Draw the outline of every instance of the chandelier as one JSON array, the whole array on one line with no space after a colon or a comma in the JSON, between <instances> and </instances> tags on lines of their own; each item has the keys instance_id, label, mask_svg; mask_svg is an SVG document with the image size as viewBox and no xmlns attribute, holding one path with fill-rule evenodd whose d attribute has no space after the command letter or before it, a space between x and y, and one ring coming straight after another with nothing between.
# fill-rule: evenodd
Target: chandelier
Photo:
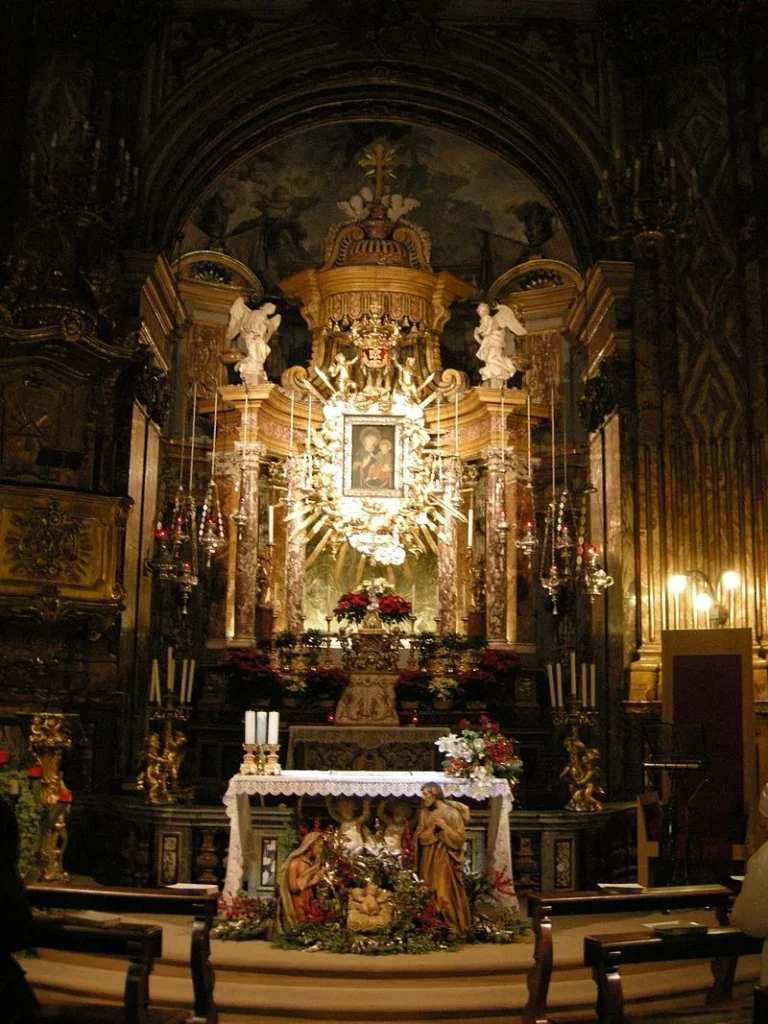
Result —
<instances>
[{"instance_id":1,"label":"chandelier","mask_svg":"<svg viewBox=\"0 0 768 1024\"><path fill-rule=\"evenodd\" d=\"M454 454L446 454L446 432L441 429L441 397L437 395L437 424L434 439L426 427L425 409L436 396L418 397L432 377L418 385L414 355L399 363L395 349L402 327L386 318L370 318L349 328L349 337L357 352L353 359L338 351L326 372L314 366L311 370L331 394L324 396L306 379L302 385L308 392L308 423L303 452L296 458L291 447L290 454L302 501L288 513L293 539L304 531L317 538L316 553L329 544L334 551L344 542L373 562L384 565L401 565L409 553L415 557L436 547L436 540L451 542L451 520L467 521L459 510L458 393L454 396ZM313 396L322 404L322 424L315 430L312 421ZM353 368L359 361L361 373L353 380Z\"/></svg>"}]
</instances>

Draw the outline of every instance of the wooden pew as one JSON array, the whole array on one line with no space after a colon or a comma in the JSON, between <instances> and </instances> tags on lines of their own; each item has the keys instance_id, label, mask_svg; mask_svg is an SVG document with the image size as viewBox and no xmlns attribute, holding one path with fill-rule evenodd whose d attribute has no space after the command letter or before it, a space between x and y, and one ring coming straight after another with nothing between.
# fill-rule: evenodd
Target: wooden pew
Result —
<instances>
[{"instance_id":1,"label":"wooden pew","mask_svg":"<svg viewBox=\"0 0 768 1024\"><path fill-rule=\"evenodd\" d=\"M210 962L210 928L217 911L218 895L187 894L160 889L108 888L93 889L42 884L27 885L27 894L32 907L62 910L92 910L126 914L167 914L193 917L190 953L190 965L194 996L193 1014L188 1019L189 1024L217 1024L218 1013L214 1000L215 975ZM98 934L107 937L113 928L97 928Z\"/></svg>"},{"instance_id":2,"label":"wooden pew","mask_svg":"<svg viewBox=\"0 0 768 1024\"><path fill-rule=\"evenodd\" d=\"M582 892L567 894L544 894L528 897L528 910L534 934L534 962L526 977L529 997L522 1013L523 1024L548 1024L547 1001L553 965L552 917L594 914L622 914L640 911L648 913L691 909L714 908L720 925L726 925L734 895L733 890L721 885L704 885L652 888L633 893L620 893Z\"/></svg>"},{"instance_id":3,"label":"wooden pew","mask_svg":"<svg viewBox=\"0 0 768 1024\"><path fill-rule=\"evenodd\" d=\"M584 939L584 965L591 968L598 989L597 1002L597 1015L599 1024L624 1024L624 1004L620 967L625 964L649 963L674 960L713 959L714 984L709 1002L719 1002L730 998L736 962L739 956L761 952L763 940L746 935L736 928L715 927L702 934L679 937L653 935L646 931L612 935L589 936ZM726 962L733 963L733 970L721 971L717 965Z\"/></svg>"},{"instance_id":4,"label":"wooden pew","mask_svg":"<svg viewBox=\"0 0 768 1024\"><path fill-rule=\"evenodd\" d=\"M753 996L753 1024L768 1024L768 988L759 986L754 989Z\"/></svg>"},{"instance_id":5,"label":"wooden pew","mask_svg":"<svg viewBox=\"0 0 768 1024\"><path fill-rule=\"evenodd\" d=\"M123 1007L119 1017L128 1024L148 1024L149 982L155 959L162 955L162 929L159 925L122 924L110 927L103 927L80 923L73 920L42 917L34 920L30 935L32 946L126 958L129 962L125 983ZM85 1022L103 1018L110 1012L101 1007L93 1008L78 1005L53 1008L44 1013L43 1020L70 1019Z\"/></svg>"}]
</instances>

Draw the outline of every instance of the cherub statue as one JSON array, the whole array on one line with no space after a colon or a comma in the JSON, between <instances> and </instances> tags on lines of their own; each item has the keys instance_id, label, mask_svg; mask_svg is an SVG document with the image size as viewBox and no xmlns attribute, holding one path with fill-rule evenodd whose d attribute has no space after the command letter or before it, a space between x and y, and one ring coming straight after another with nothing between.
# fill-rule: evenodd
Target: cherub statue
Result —
<instances>
[{"instance_id":1,"label":"cherub statue","mask_svg":"<svg viewBox=\"0 0 768 1024\"><path fill-rule=\"evenodd\" d=\"M358 801L352 796L341 796L337 798L327 795L326 804L329 814L339 825L339 834L349 852L355 854L363 850L366 844L363 832L363 824L369 819L371 802L370 797L365 797L362 802L362 810L358 813Z\"/></svg>"},{"instance_id":2,"label":"cherub statue","mask_svg":"<svg viewBox=\"0 0 768 1024\"><path fill-rule=\"evenodd\" d=\"M570 799L566 807L572 811L589 812L602 810L602 805L597 797L603 795L604 790L600 784L599 759L599 752L597 748L589 748L577 737L566 738L565 745L569 755L569 762L561 773L560 778L569 784Z\"/></svg>"},{"instance_id":3,"label":"cherub statue","mask_svg":"<svg viewBox=\"0 0 768 1024\"><path fill-rule=\"evenodd\" d=\"M387 929L392 923L392 909L390 903L390 896L388 892L369 882L363 887L354 887L349 890L347 925L348 930L358 932L369 932Z\"/></svg>"},{"instance_id":4,"label":"cherub statue","mask_svg":"<svg viewBox=\"0 0 768 1024\"><path fill-rule=\"evenodd\" d=\"M474 331L474 338L479 344L477 358L486 364L480 370L481 379L490 382L492 386L500 386L516 372L514 363L505 353L505 338L507 329L515 336L524 336L527 331L511 308L504 305L498 306L492 315L488 303L481 303L477 306L480 322Z\"/></svg>"},{"instance_id":5,"label":"cherub statue","mask_svg":"<svg viewBox=\"0 0 768 1024\"><path fill-rule=\"evenodd\" d=\"M168 782L171 789L178 789L180 769L185 753L182 749L187 741L185 736L179 729L173 732L169 729L165 739L164 757L167 769Z\"/></svg>"},{"instance_id":6,"label":"cherub statue","mask_svg":"<svg viewBox=\"0 0 768 1024\"><path fill-rule=\"evenodd\" d=\"M136 781L137 789L146 792L148 801L153 804L157 804L167 802L167 787L166 764L165 758L160 754L160 736L154 732L149 732L140 755L140 770Z\"/></svg>"},{"instance_id":7,"label":"cherub statue","mask_svg":"<svg viewBox=\"0 0 768 1024\"><path fill-rule=\"evenodd\" d=\"M235 368L247 385L257 385L267 381L264 365L270 353L269 342L281 323L281 317L273 303L267 302L255 310L251 310L239 295L230 308L230 316L225 338L228 343L241 334L247 351L246 357L235 364Z\"/></svg>"},{"instance_id":8,"label":"cherub statue","mask_svg":"<svg viewBox=\"0 0 768 1024\"><path fill-rule=\"evenodd\" d=\"M392 854L399 855L402 850L402 839L406 827L415 828L418 817L418 812L414 813L408 803L402 800L393 800L393 798L387 798L379 802L376 813L379 820L385 827L377 833L382 847Z\"/></svg>"},{"instance_id":9,"label":"cherub statue","mask_svg":"<svg viewBox=\"0 0 768 1024\"><path fill-rule=\"evenodd\" d=\"M354 195L348 200L338 201L337 206L346 216L350 221L357 222L366 218L370 212L374 196L373 192L368 186L364 186L359 193Z\"/></svg>"},{"instance_id":10,"label":"cherub statue","mask_svg":"<svg viewBox=\"0 0 768 1024\"><path fill-rule=\"evenodd\" d=\"M419 207L421 202L411 197L405 197L398 193L391 194L387 193L382 198L382 203L385 207L387 211L387 216L390 221L395 222L404 217L411 211Z\"/></svg>"},{"instance_id":11,"label":"cherub statue","mask_svg":"<svg viewBox=\"0 0 768 1024\"><path fill-rule=\"evenodd\" d=\"M335 387L338 394L342 397L346 397L349 392L355 390L355 385L351 377L350 368L358 362L359 356L355 356L352 360L347 359L344 354L339 352L334 358L334 360L327 372L329 377L336 382Z\"/></svg>"},{"instance_id":12,"label":"cherub statue","mask_svg":"<svg viewBox=\"0 0 768 1024\"><path fill-rule=\"evenodd\" d=\"M392 356L392 360L398 371L398 388L401 394L407 399L416 403L418 396L418 386L416 382L416 374L417 368L416 361L416 357L413 355L406 357L404 365L397 360L393 350Z\"/></svg>"}]
</instances>

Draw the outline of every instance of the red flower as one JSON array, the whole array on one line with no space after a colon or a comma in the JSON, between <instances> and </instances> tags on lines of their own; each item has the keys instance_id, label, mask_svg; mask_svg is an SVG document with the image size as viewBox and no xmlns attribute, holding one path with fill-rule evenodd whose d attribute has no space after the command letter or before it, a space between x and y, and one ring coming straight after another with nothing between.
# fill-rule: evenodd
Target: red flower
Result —
<instances>
[{"instance_id":1,"label":"red flower","mask_svg":"<svg viewBox=\"0 0 768 1024\"><path fill-rule=\"evenodd\" d=\"M464 730L468 730L470 727L470 722L466 719L461 719L458 724L459 729Z\"/></svg>"}]
</instances>

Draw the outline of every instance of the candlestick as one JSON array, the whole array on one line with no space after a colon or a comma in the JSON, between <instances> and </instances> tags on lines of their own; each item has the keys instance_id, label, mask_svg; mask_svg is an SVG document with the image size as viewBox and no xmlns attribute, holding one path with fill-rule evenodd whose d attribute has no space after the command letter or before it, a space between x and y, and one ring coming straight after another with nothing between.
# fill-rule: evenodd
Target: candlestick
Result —
<instances>
[{"instance_id":1,"label":"candlestick","mask_svg":"<svg viewBox=\"0 0 768 1024\"><path fill-rule=\"evenodd\" d=\"M174 686L174 682L175 666L173 656L173 647L168 647L167 652L167 667L166 684L168 692L173 692Z\"/></svg>"},{"instance_id":2,"label":"candlestick","mask_svg":"<svg viewBox=\"0 0 768 1024\"><path fill-rule=\"evenodd\" d=\"M245 715L245 743L249 745L255 744L256 740L256 713L252 710L246 710Z\"/></svg>"},{"instance_id":3,"label":"candlestick","mask_svg":"<svg viewBox=\"0 0 768 1024\"><path fill-rule=\"evenodd\" d=\"M196 663L195 659L191 659L188 670L186 695L185 700L186 704L191 702L195 667Z\"/></svg>"},{"instance_id":4,"label":"candlestick","mask_svg":"<svg viewBox=\"0 0 768 1024\"><path fill-rule=\"evenodd\" d=\"M412 584L411 589L411 615L414 615L415 602L415 598L416 592L415 584Z\"/></svg>"},{"instance_id":5,"label":"candlestick","mask_svg":"<svg viewBox=\"0 0 768 1024\"><path fill-rule=\"evenodd\" d=\"M255 742L258 744L262 744L266 743L267 735L267 711L256 711Z\"/></svg>"},{"instance_id":6,"label":"candlestick","mask_svg":"<svg viewBox=\"0 0 768 1024\"><path fill-rule=\"evenodd\" d=\"M295 393L292 389L290 400L289 438L289 455L293 454L294 419Z\"/></svg>"},{"instance_id":7,"label":"candlestick","mask_svg":"<svg viewBox=\"0 0 768 1024\"><path fill-rule=\"evenodd\" d=\"M267 744L272 745L277 745L279 742L279 712L271 711L268 713L267 736Z\"/></svg>"},{"instance_id":8,"label":"candlestick","mask_svg":"<svg viewBox=\"0 0 768 1024\"><path fill-rule=\"evenodd\" d=\"M556 668L556 682L557 704L559 708L564 706L563 698L562 677L562 667L560 663L557 663Z\"/></svg>"},{"instance_id":9,"label":"candlestick","mask_svg":"<svg viewBox=\"0 0 768 1024\"><path fill-rule=\"evenodd\" d=\"M274 544L274 517L275 509L273 505L268 506L268 543L270 546Z\"/></svg>"},{"instance_id":10,"label":"candlestick","mask_svg":"<svg viewBox=\"0 0 768 1024\"><path fill-rule=\"evenodd\" d=\"M149 698L150 702L155 702L159 703L161 698L159 672L159 665L157 659L153 659L152 664L150 690Z\"/></svg>"},{"instance_id":11,"label":"candlestick","mask_svg":"<svg viewBox=\"0 0 768 1024\"><path fill-rule=\"evenodd\" d=\"M575 651L570 653L570 681L571 685L570 690L572 696L577 696L576 658Z\"/></svg>"},{"instance_id":12,"label":"candlestick","mask_svg":"<svg viewBox=\"0 0 768 1024\"><path fill-rule=\"evenodd\" d=\"M587 677L587 664L582 662L581 671L582 705L588 706Z\"/></svg>"},{"instance_id":13,"label":"candlestick","mask_svg":"<svg viewBox=\"0 0 768 1024\"><path fill-rule=\"evenodd\" d=\"M553 671L553 667L550 662L547 666L547 671L551 706L553 707L557 706L556 699L556 695Z\"/></svg>"},{"instance_id":14,"label":"candlestick","mask_svg":"<svg viewBox=\"0 0 768 1024\"><path fill-rule=\"evenodd\" d=\"M593 708L597 706L596 697L596 666L594 662L590 666L590 704Z\"/></svg>"}]
</instances>

